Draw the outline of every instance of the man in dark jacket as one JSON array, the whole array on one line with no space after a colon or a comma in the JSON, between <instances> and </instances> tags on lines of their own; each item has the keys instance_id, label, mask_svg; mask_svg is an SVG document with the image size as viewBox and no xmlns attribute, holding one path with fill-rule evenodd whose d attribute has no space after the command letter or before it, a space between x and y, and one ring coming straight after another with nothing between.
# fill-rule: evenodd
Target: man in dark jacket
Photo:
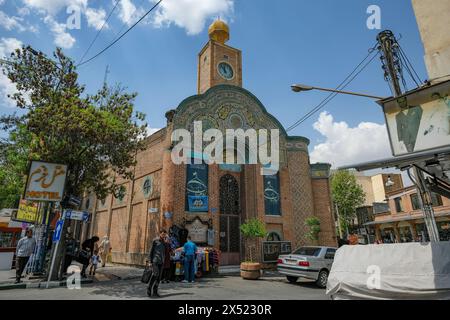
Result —
<instances>
[{"instance_id":1,"label":"man in dark jacket","mask_svg":"<svg viewBox=\"0 0 450 320\"><path fill-rule=\"evenodd\" d=\"M153 240L152 247L150 252L149 257L147 262L152 266L152 275L150 279L149 284L147 291L148 296L153 297L160 297L158 291L158 287L160 282L164 263L165 259L165 239L167 235L166 230L161 230L159 236Z\"/></svg>"}]
</instances>

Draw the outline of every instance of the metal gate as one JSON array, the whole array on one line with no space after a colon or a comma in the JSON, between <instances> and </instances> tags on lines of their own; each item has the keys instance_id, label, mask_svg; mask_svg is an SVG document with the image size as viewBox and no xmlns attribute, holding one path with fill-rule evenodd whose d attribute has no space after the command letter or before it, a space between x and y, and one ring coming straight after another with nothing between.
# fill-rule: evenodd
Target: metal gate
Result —
<instances>
[{"instance_id":1,"label":"metal gate","mask_svg":"<svg viewBox=\"0 0 450 320\"><path fill-rule=\"evenodd\" d=\"M240 261L240 228L239 230L240 222L240 199L239 186L237 180L232 175L226 174L220 180L220 238L221 262L220 260L221 265L237 265Z\"/></svg>"}]
</instances>

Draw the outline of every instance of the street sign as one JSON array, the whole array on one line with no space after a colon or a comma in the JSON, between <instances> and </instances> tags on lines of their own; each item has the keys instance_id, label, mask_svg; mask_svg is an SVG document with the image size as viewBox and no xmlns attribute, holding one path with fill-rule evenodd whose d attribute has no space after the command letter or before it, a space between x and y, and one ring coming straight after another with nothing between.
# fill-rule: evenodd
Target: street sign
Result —
<instances>
[{"instance_id":1,"label":"street sign","mask_svg":"<svg viewBox=\"0 0 450 320\"><path fill-rule=\"evenodd\" d=\"M77 211L69 209L65 209L67 210L64 210L65 216L66 219L77 220L86 222L89 218L89 212L85 211Z\"/></svg>"},{"instance_id":2,"label":"street sign","mask_svg":"<svg viewBox=\"0 0 450 320\"><path fill-rule=\"evenodd\" d=\"M391 98L379 101L377 102L383 107L392 151L394 156L399 156L419 153L424 151L435 150L450 146L450 81L446 81L432 86L426 86L407 93L400 97Z\"/></svg>"},{"instance_id":3,"label":"street sign","mask_svg":"<svg viewBox=\"0 0 450 320\"><path fill-rule=\"evenodd\" d=\"M61 236L63 228L64 220L58 220L57 224L56 222L55 230L53 236L53 242L57 242L60 241Z\"/></svg>"},{"instance_id":4,"label":"street sign","mask_svg":"<svg viewBox=\"0 0 450 320\"><path fill-rule=\"evenodd\" d=\"M42 162L38 161L32 161L31 164L25 191L25 200L46 201L51 201L56 202L62 200L65 183L67 172L67 165Z\"/></svg>"},{"instance_id":5,"label":"street sign","mask_svg":"<svg viewBox=\"0 0 450 320\"><path fill-rule=\"evenodd\" d=\"M70 195L68 203L75 206L79 206L81 203L81 199L75 196L71 195Z\"/></svg>"}]
</instances>

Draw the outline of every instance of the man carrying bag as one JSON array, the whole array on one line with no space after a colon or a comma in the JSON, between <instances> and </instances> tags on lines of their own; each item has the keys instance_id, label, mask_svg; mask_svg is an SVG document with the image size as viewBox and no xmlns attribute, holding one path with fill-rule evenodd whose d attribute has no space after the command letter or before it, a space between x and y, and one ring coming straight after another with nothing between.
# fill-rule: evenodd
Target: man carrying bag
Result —
<instances>
[{"instance_id":1,"label":"man carrying bag","mask_svg":"<svg viewBox=\"0 0 450 320\"><path fill-rule=\"evenodd\" d=\"M161 278L165 256L165 239L167 235L166 230L161 230L159 237L154 239L152 245L151 252L150 250L149 258L147 262L151 268L151 274L147 291L148 297L160 297L158 290L159 285ZM144 271L143 279L146 272Z\"/></svg>"}]
</instances>

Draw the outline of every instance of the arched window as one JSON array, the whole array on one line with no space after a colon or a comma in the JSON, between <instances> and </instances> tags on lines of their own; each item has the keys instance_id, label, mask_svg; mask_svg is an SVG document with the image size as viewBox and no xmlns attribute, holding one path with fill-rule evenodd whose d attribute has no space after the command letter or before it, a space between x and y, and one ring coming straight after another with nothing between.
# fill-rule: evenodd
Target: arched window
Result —
<instances>
[{"instance_id":1,"label":"arched window","mask_svg":"<svg viewBox=\"0 0 450 320\"><path fill-rule=\"evenodd\" d=\"M282 239L279 233L275 232L269 232L269 233L267 237L267 241L282 241Z\"/></svg>"}]
</instances>

